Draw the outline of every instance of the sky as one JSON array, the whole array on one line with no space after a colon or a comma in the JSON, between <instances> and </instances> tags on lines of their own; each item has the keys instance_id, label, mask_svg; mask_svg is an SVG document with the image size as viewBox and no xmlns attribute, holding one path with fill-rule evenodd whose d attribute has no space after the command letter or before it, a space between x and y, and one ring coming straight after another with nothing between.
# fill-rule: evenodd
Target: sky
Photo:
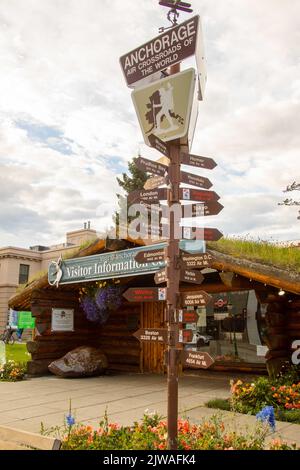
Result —
<instances>
[{"instance_id":1,"label":"sky","mask_svg":"<svg viewBox=\"0 0 300 470\"><path fill-rule=\"evenodd\" d=\"M93 228L100 231L110 226L119 188L116 179L127 167L127 163L140 152L144 158L160 158L159 154L145 145L131 99L131 91L126 85L119 63L119 57L156 36L160 26L167 26L166 9L158 6L158 0L0 0L0 246L50 245L64 240L65 232L82 228L84 222L90 220ZM291 182L300 180L299 148L300 80L299 46L300 42L300 4L298 0L213 0L193 0L194 14L201 15L208 77L204 101L199 103L199 112L192 153L214 158L218 165L214 171L204 170L200 174L211 179L225 209L216 217L206 217L203 225L218 228L227 236L279 241L300 239L297 207L277 206L287 195L282 192ZM195 65L191 60L182 63L182 70ZM183 12L179 18L183 21L190 17Z\"/></svg>"}]
</instances>

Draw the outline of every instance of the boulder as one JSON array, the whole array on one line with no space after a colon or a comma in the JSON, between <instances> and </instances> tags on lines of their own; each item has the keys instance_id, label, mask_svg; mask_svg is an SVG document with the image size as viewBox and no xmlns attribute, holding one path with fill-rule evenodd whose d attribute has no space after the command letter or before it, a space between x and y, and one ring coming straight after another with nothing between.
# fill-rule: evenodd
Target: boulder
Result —
<instances>
[{"instance_id":1,"label":"boulder","mask_svg":"<svg viewBox=\"0 0 300 470\"><path fill-rule=\"evenodd\" d=\"M74 349L61 358L51 362L48 367L49 371L58 376L65 378L73 378L93 376L102 375L108 367L107 357L97 348L85 346L81 346Z\"/></svg>"}]
</instances>

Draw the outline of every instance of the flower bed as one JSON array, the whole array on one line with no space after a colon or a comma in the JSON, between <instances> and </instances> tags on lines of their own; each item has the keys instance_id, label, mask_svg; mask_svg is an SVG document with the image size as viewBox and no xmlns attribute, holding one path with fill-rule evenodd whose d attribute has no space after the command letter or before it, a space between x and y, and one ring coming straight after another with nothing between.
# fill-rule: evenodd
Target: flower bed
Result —
<instances>
[{"instance_id":1,"label":"flower bed","mask_svg":"<svg viewBox=\"0 0 300 470\"><path fill-rule=\"evenodd\" d=\"M285 372L281 374L275 379L271 379L267 377L260 377L250 383L239 380L231 382L231 397L222 404L216 402L214 406L214 400L207 403L207 406L227 409L248 414L258 414L263 407L273 407L276 418L285 421L300 423L300 388L299 371L297 367L292 367Z\"/></svg>"},{"instance_id":2,"label":"flower bed","mask_svg":"<svg viewBox=\"0 0 300 470\"><path fill-rule=\"evenodd\" d=\"M26 372L26 364L22 363L19 363L12 360L8 360L5 364L0 364L0 381L7 381L14 382L18 381L23 380Z\"/></svg>"},{"instance_id":3,"label":"flower bed","mask_svg":"<svg viewBox=\"0 0 300 470\"><path fill-rule=\"evenodd\" d=\"M109 423L107 417L100 423L98 428L94 429L90 426L76 424L74 419L70 413L66 418L66 424L62 430L55 429L62 442L62 450L167 450L167 422L157 415L152 416L146 415L140 423L136 422L133 426L121 426L116 423ZM197 425L192 424L187 420L178 420L178 450L295 450L296 445L289 445L277 439L266 445L266 437L270 430L267 425L258 423L252 433L242 434L227 429L220 417L216 416ZM54 433L53 429L44 433Z\"/></svg>"}]
</instances>

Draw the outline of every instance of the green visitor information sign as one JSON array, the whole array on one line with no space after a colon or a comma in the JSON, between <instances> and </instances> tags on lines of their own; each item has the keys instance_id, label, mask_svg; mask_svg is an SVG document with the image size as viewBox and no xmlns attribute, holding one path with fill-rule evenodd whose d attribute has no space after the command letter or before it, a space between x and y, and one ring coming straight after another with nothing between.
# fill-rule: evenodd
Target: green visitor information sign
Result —
<instances>
[{"instance_id":1,"label":"green visitor information sign","mask_svg":"<svg viewBox=\"0 0 300 470\"><path fill-rule=\"evenodd\" d=\"M18 328L27 329L31 329L35 328L35 318L33 318L31 312L21 311L22 312L18 312Z\"/></svg>"},{"instance_id":2,"label":"green visitor information sign","mask_svg":"<svg viewBox=\"0 0 300 470\"><path fill-rule=\"evenodd\" d=\"M139 263L134 259L139 252L162 249L166 247L166 243L160 243L154 245L135 248L114 252L99 254L91 256L66 260L61 260L51 262L48 272L48 280L50 285L61 285L81 282L85 282L109 279L131 276L135 276L155 273L161 270L165 265L165 260L151 263ZM201 248L197 243L196 247L198 252L205 252L205 246L202 241ZM180 248L186 251L188 242L180 241ZM189 241L191 246L197 242Z\"/></svg>"}]
</instances>

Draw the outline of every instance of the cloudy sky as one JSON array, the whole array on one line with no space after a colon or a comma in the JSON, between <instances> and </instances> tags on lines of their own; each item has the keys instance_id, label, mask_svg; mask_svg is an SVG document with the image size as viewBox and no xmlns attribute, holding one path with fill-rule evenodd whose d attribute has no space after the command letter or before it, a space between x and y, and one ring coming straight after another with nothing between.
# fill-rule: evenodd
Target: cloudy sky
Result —
<instances>
[{"instance_id":1,"label":"cloudy sky","mask_svg":"<svg viewBox=\"0 0 300 470\"><path fill-rule=\"evenodd\" d=\"M144 145L130 96L119 65L119 56L157 35L158 27L166 24L164 8L157 6L157 0L0 0L0 246L13 245L26 247L33 244L49 244L64 240L65 232L81 227L84 221L91 220L93 227L100 231L108 225L116 203L116 176L126 170L128 161L140 151L144 157L160 157L157 153ZM299 57L300 31L300 4L298 0L193 0L194 12L202 16L208 75L205 101L200 103L198 120L192 152L201 155L214 157L218 164L217 170L201 172L211 179L225 209L217 218L205 221L207 226L217 227L227 235L249 236L277 240L300 239L297 208L276 205L285 197L282 190L295 180L300 181L299 159L300 69ZM187 19L189 15L182 13L181 20Z\"/></svg>"}]
</instances>

